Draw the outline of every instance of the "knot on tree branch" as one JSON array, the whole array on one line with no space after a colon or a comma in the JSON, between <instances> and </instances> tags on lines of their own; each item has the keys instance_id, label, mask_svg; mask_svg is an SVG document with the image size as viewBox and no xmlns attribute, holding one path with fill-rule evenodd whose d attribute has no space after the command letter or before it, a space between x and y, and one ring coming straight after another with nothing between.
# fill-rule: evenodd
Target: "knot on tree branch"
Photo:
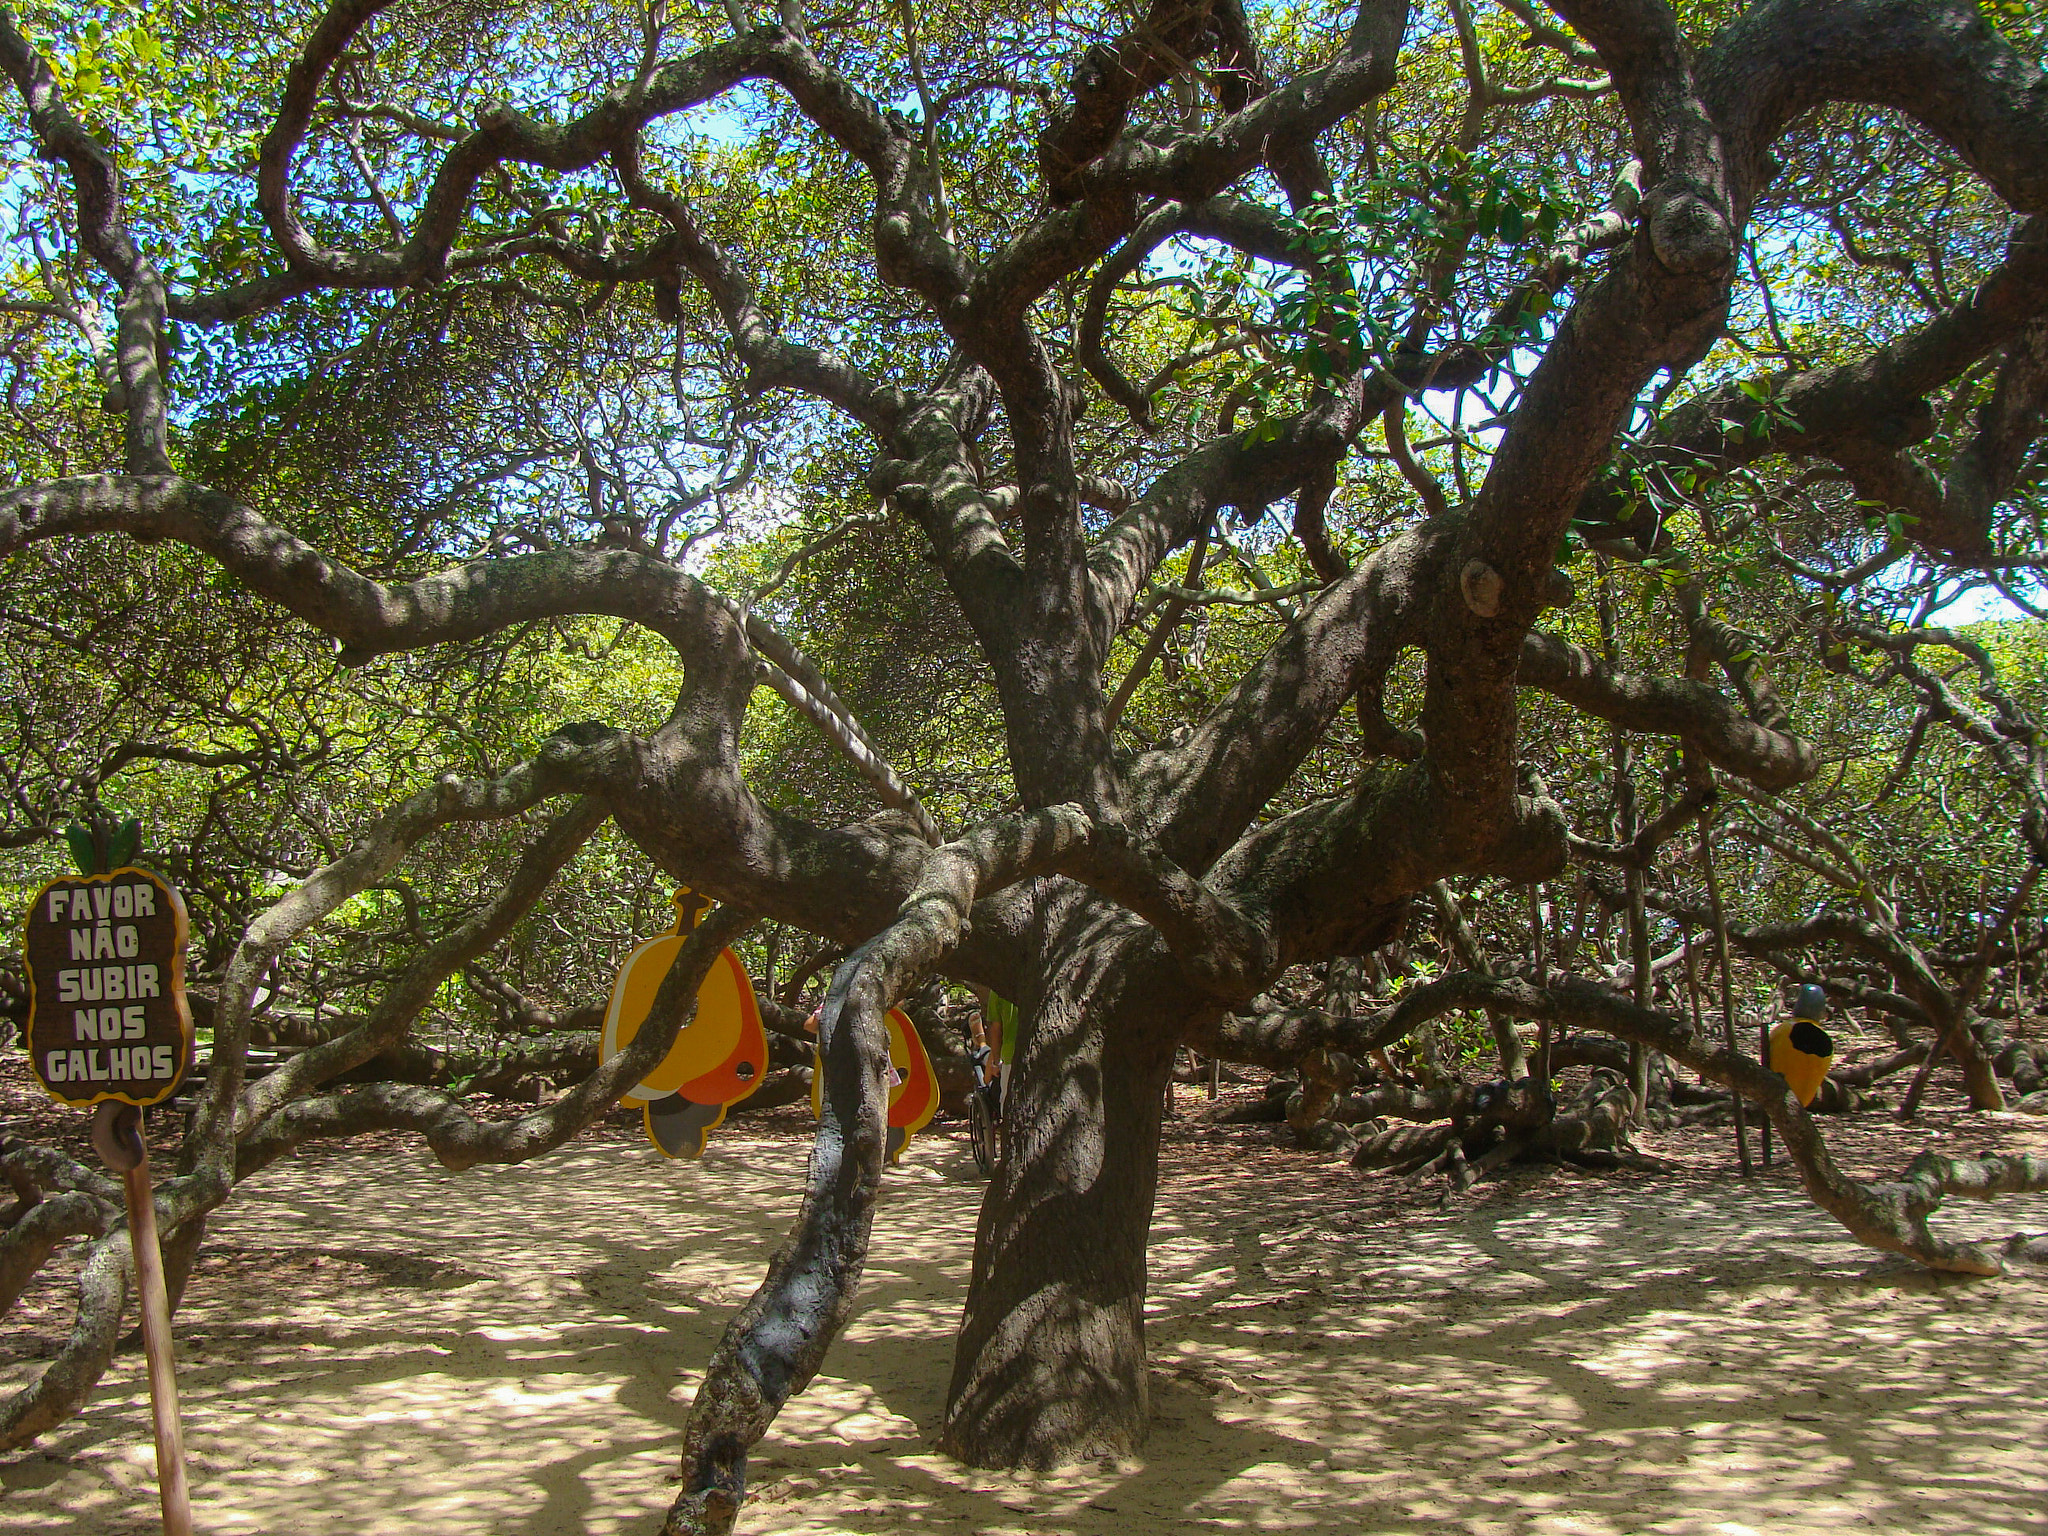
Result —
<instances>
[{"instance_id":1,"label":"knot on tree branch","mask_svg":"<svg viewBox=\"0 0 2048 1536\"><path fill-rule=\"evenodd\" d=\"M492 133L534 128L538 125L521 113L511 101L502 99L487 101L480 106L474 118L476 127L483 132Z\"/></svg>"},{"instance_id":2,"label":"knot on tree branch","mask_svg":"<svg viewBox=\"0 0 2048 1536\"><path fill-rule=\"evenodd\" d=\"M1505 582L1499 572L1482 560L1474 559L1466 564L1460 575L1461 594L1468 610L1480 617L1494 617L1499 613Z\"/></svg>"},{"instance_id":3,"label":"knot on tree branch","mask_svg":"<svg viewBox=\"0 0 2048 1536\"><path fill-rule=\"evenodd\" d=\"M917 480L917 466L903 459L891 457L880 457L873 463L866 476L867 489L878 498L886 498L904 493Z\"/></svg>"},{"instance_id":4,"label":"knot on tree branch","mask_svg":"<svg viewBox=\"0 0 2048 1536\"><path fill-rule=\"evenodd\" d=\"M1734 241L1726 214L1700 189L1683 186L1656 188L1645 202L1645 224L1651 252L1666 270L1682 275L1709 276L1726 271L1734 260Z\"/></svg>"},{"instance_id":5,"label":"knot on tree branch","mask_svg":"<svg viewBox=\"0 0 2048 1536\"><path fill-rule=\"evenodd\" d=\"M1511 818L1499 837L1485 849L1481 863L1486 872L1516 884L1552 878L1565 864L1568 856L1569 820L1561 805L1538 780L1513 798Z\"/></svg>"}]
</instances>

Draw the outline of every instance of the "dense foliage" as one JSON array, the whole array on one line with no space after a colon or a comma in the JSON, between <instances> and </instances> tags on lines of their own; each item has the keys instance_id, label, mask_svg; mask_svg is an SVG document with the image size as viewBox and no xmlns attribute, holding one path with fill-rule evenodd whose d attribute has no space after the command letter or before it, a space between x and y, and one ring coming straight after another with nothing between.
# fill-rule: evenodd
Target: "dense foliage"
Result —
<instances>
[{"instance_id":1,"label":"dense foliage","mask_svg":"<svg viewBox=\"0 0 2048 1536\"><path fill-rule=\"evenodd\" d=\"M452 1165L535 1156L576 1134L683 1028L681 984L628 1058L597 1062L591 1016L624 949L665 922L673 886L706 891L772 1001L824 1012L825 1110L804 1217L707 1378L671 1530L730 1525L752 1443L843 1322L880 1170L881 1010L971 983L1022 1004L1016 1125L986 1207L948 1417L948 1447L992 1464L1037 1464L1132 1443L1146 1419L1140 1310L1160 1085L1185 1047L1301 1074L1290 1118L1310 1145L1351 1145L1331 1106L1400 1055L1464 1141L1476 1081L1502 1077L1485 1155L1615 1155L1668 1095L1661 1052L1773 1117L1820 1200L1865 1240L1966 1270L1997 1261L1927 1234L1924 1206L1842 1178L1784 1082L1686 1022L1682 978L1726 927L1736 1013L1804 981L1893 1030L1914 1063L1953 1053L1980 1108L2039 1080L2004 1034L2043 938L2034 885L2048 854L2043 408L2048 406L2048 123L2039 6L1959 0L1498 0L843 7L377 0L256 5L30 0L0 11L6 291L0 302L2 904L11 919L65 860L64 827L133 815L190 901L207 1075L164 1203L187 1244L236 1183L303 1139L403 1127ZM113 1208L43 1200L69 1176L46 1148L0 1151L23 1200L0 1251L111 1237ZM0 1441L24 1440L77 1406L118 1336L119 1302L83 1318L57 1387L4 1411ZM1561 1102L1548 1067L1568 1030L1618 1039L1625 1080ZM510 1123L472 1116L464 1092L515 1087L545 1101ZM0 1003L26 1011L19 971L0 965Z\"/></svg>"}]
</instances>

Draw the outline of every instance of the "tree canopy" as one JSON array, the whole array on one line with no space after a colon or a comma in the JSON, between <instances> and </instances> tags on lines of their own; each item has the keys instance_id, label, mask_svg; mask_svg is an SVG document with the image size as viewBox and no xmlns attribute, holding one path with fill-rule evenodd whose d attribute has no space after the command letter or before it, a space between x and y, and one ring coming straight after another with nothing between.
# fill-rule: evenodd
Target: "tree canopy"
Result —
<instances>
[{"instance_id":1,"label":"tree canopy","mask_svg":"<svg viewBox=\"0 0 2048 1536\"><path fill-rule=\"evenodd\" d=\"M1135 6L625 4L9 0L0 10L8 181L0 545L7 888L16 905L59 864L67 821L133 810L194 907L208 1067L159 1205L182 1253L236 1184L304 1140L399 1127L452 1166L535 1157L574 1136L661 1058L720 945L743 943L785 1030L819 1003L823 1116L800 1217L712 1363L689 1428L671 1532L729 1529L744 1499L746 1450L820 1365L858 1284L883 1160L887 1009L942 982L989 988L1021 1008L1010 1135L984 1205L947 1415L946 1448L981 1465L1041 1465L1136 1444L1147 1418L1141 1307L1162 1088L1182 1048L1298 1073L1296 1130L1334 1146L1330 1108L1387 1045L1458 1016L1506 1091L1456 1102L1496 1155L1625 1150L1678 1063L1770 1120L1816 1199L1865 1241L1967 1273L2005 1260L1926 1226L1943 1195L2048 1186L2038 1159L1935 1160L1881 1186L1848 1178L1786 1083L1681 996L1723 930L1754 1003L1777 977L1884 1019L1916 1063L1953 1053L1980 1108L2039 1078L1997 1018L2042 938L2027 916L2048 840L2040 730L2048 344L2048 18L2017 0L1154 0ZM0 1444L22 1443L75 1409L112 1354L122 1310L115 1204L58 1151L0 1148L21 1205L0 1242L0 1301L69 1237L97 1242L66 1356L0 1414ZM624 947L661 924L672 882L717 899L631 1049L597 1061L590 1016ZM1569 1031L1618 1043L1623 1083L1561 1100L1552 1074ZM511 1121L472 1114L462 1088L548 1072L565 1093Z\"/></svg>"}]
</instances>

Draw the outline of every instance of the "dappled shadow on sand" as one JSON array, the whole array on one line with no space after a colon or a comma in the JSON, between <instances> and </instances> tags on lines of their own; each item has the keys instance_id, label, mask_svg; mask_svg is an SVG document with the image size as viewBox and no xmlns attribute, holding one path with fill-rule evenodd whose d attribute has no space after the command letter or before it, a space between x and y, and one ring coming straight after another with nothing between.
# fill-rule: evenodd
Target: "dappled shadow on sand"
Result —
<instances>
[{"instance_id":1,"label":"dappled shadow on sand","mask_svg":"<svg viewBox=\"0 0 2048 1536\"><path fill-rule=\"evenodd\" d=\"M2048 1287L2027 1279L1937 1282L1856 1247L1782 1183L1580 1184L1551 1179L1443 1214L1373 1210L1358 1176L1302 1161L1290 1187L1214 1151L1168 1172L1156 1224L1150 1333L1157 1425L1142 1457L1039 1478L975 1473L932 1452L979 1194L963 1138L934 1128L889 1176L859 1315L812 1389L792 1402L754 1462L748 1532L1123 1532L1196 1531L1742 1534L1841 1530L2048 1534ZM448 1175L413 1153L307 1157L279 1167L224 1211L177 1328L199 1523L203 1532L536 1536L653 1531L672 1494L677 1437L701 1364L795 1210L806 1144L738 1128L697 1165L664 1163L641 1144L598 1138L534 1166ZM0 1528L78 1536L151 1528L153 1478L138 1358L125 1354L88 1412L34 1450L0 1461ZM2048 1225L2048 1203L1978 1212L1984 1231ZM32 1360L0 1366L0 1389L27 1378Z\"/></svg>"}]
</instances>

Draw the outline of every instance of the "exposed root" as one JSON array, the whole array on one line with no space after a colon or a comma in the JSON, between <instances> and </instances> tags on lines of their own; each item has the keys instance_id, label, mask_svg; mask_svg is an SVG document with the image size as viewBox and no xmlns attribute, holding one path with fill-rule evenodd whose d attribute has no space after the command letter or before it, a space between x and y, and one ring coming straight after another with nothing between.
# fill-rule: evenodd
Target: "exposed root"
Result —
<instances>
[{"instance_id":1,"label":"exposed root","mask_svg":"<svg viewBox=\"0 0 2048 1536\"><path fill-rule=\"evenodd\" d=\"M1435 1162L1456 1137L1455 1127L1447 1125L1414 1126L1402 1125L1380 1130L1356 1143L1350 1158L1352 1165L1360 1169L1383 1168L1414 1170Z\"/></svg>"},{"instance_id":2,"label":"exposed root","mask_svg":"<svg viewBox=\"0 0 2048 1536\"><path fill-rule=\"evenodd\" d=\"M128 1277L132 1262L126 1229L101 1237L89 1256L79 1282L79 1306L72 1332L60 1352L36 1379L0 1406L0 1452L26 1445L77 1412L113 1358L128 1292Z\"/></svg>"},{"instance_id":3,"label":"exposed root","mask_svg":"<svg viewBox=\"0 0 2048 1536\"><path fill-rule=\"evenodd\" d=\"M1677 1171L1677 1165L1639 1153L1620 1149L1595 1149L1562 1152L1561 1160L1578 1167L1599 1171L1628 1170L1632 1171L1667 1174Z\"/></svg>"},{"instance_id":4,"label":"exposed root","mask_svg":"<svg viewBox=\"0 0 2048 1536\"><path fill-rule=\"evenodd\" d=\"M1995 1071L2011 1080L2019 1097L2028 1098L2048 1088L2048 1048L2017 1041L2005 1043L1994 1060Z\"/></svg>"},{"instance_id":5,"label":"exposed root","mask_svg":"<svg viewBox=\"0 0 2048 1536\"><path fill-rule=\"evenodd\" d=\"M1928 1042L1922 1041L1907 1046L1889 1055L1851 1066L1837 1066L1831 1071L1822 1091L1830 1085L1852 1088L1866 1088L1891 1075L1919 1065L1924 1061L1930 1048Z\"/></svg>"},{"instance_id":6,"label":"exposed root","mask_svg":"<svg viewBox=\"0 0 2048 1536\"><path fill-rule=\"evenodd\" d=\"M7 1230L0 1234L0 1318L5 1316L54 1250L67 1239L81 1236L104 1237L112 1220L106 1205L80 1192L67 1192L36 1202Z\"/></svg>"},{"instance_id":7,"label":"exposed root","mask_svg":"<svg viewBox=\"0 0 2048 1536\"><path fill-rule=\"evenodd\" d=\"M1561 1110L1530 1078L1515 1084L1498 1083L1424 1092L1396 1090L1369 1095L1397 1113L1404 1109L1420 1118L1452 1113L1450 1124L1384 1126L1375 1122L1364 1137L1349 1138L1350 1161L1358 1169L1388 1168L1416 1183L1441 1174L1450 1181L1447 1196L1463 1192L1515 1163L1574 1161L1593 1155L1622 1155L1619 1145L1628 1128L1630 1097L1627 1088L1607 1079L1596 1081L1583 1096ZM1322 1144L1326 1150L1345 1150L1347 1131L1333 1120L1296 1133L1308 1144Z\"/></svg>"}]
</instances>

